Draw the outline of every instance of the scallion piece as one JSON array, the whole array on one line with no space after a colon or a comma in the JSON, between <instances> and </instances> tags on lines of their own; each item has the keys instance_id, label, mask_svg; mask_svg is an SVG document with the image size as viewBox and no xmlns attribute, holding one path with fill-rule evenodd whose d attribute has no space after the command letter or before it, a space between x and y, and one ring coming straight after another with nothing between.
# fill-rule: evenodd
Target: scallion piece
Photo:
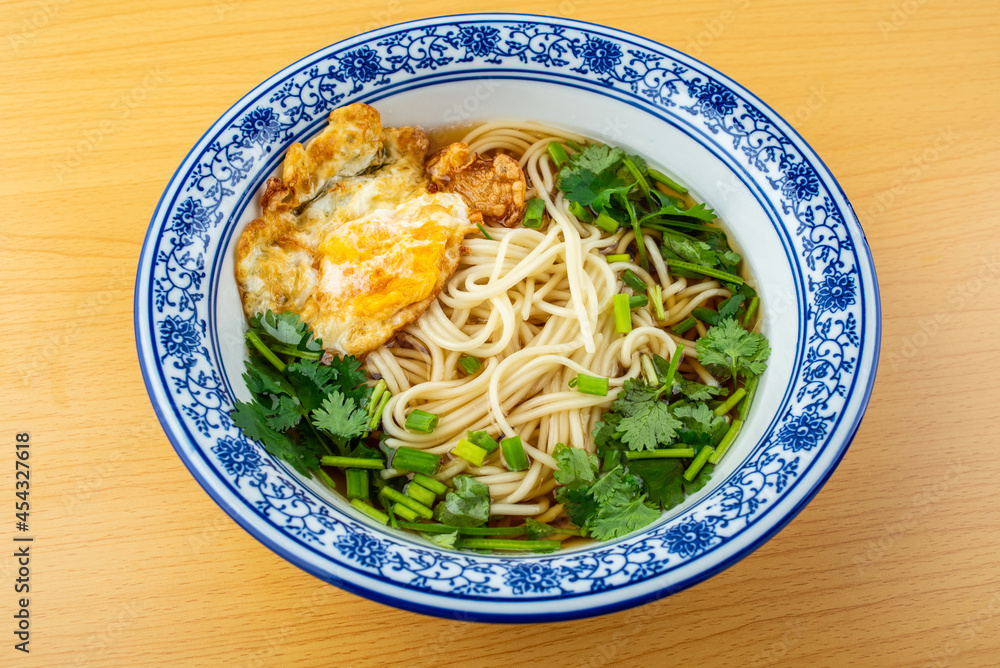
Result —
<instances>
[{"instance_id":1,"label":"scallion piece","mask_svg":"<svg viewBox=\"0 0 1000 668\"><path fill-rule=\"evenodd\" d=\"M759 296L755 295L754 296L747 307L742 323L744 328L750 329L752 323L752 319L759 304Z\"/></svg>"},{"instance_id":2,"label":"scallion piece","mask_svg":"<svg viewBox=\"0 0 1000 668\"><path fill-rule=\"evenodd\" d=\"M592 376L581 373L571 380L569 384L571 388L575 388L581 393L599 396L607 396L609 385L609 378Z\"/></svg>"},{"instance_id":3,"label":"scallion piece","mask_svg":"<svg viewBox=\"0 0 1000 668\"><path fill-rule=\"evenodd\" d=\"M447 485L435 479L420 473L416 473L413 477L412 482L417 484L431 491L437 495L441 495L446 493L448 489Z\"/></svg>"},{"instance_id":4,"label":"scallion piece","mask_svg":"<svg viewBox=\"0 0 1000 668\"><path fill-rule=\"evenodd\" d=\"M384 379L380 379L373 388L372 393L367 406L367 411L369 418L374 417L383 394L387 391L387 384Z\"/></svg>"},{"instance_id":5,"label":"scallion piece","mask_svg":"<svg viewBox=\"0 0 1000 668\"><path fill-rule=\"evenodd\" d=\"M732 423L716 450L710 456L708 461L713 464L717 464L718 462L730 447L741 429L743 422L741 419L735 419Z\"/></svg>"},{"instance_id":6,"label":"scallion piece","mask_svg":"<svg viewBox=\"0 0 1000 668\"><path fill-rule=\"evenodd\" d=\"M527 203L522 222L523 227L535 229L540 227L542 222L542 216L545 210L545 203L543 199L539 198L533 198Z\"/></svg>"},{"instance_id":7,"label":"scallion piece","mask_svg":"<svg viewBox=\"0 0 1000 668\"><path fill-rule=\"evenodd\" d=\"M626 254L613 254L606 256L608 263L623 262L631 262L632 258L629 254L625 253Z\"/></svg>"},{"instance_id":8,"label":"scallion piece","mask_svg":"<svg viewBox=\"0 0 1000 668\"><path fill-rule=\"evenodd\" d=\"M678 344L669 362L668 368L664 378L661 379L664 389L667 393L668 399L672 391L673 381L679 364L684 352L684 344Z\"/></svg>"},{"instance_id":9,"label":"scallion piece","mask_svg":"<svg viewBox=\"0 0 1000 668\"><path fill-rule=\"evenodd\" d=\"M613 297L613 306L616 332L621 333L627 333L631 331L631 315L629 301L629 296L626 294L615 294Z\"/></svg>"},{"instance_id":10,"label":"scallion piece","mask_svg":"<svg viewBox=\"0 0 1000 668\"><path fill-rule=\"evenodd\" d=\"M456 446L450 453L465 460L477 467L482 466L484 460L487 455L487 451L466 439L460 439Z\"/></svg>"},{"instance_id":11,"label":"scallion piece","mask_svg":"<svg viewBox=\"0 0 1000 668\"><path fill-rule=\"evenodd\" d=\"M583 222L588 223L594 222L594 216L584 207L577 202L571 202L568 207L570 212L577 218Z\"/></svg>"},{"instance_id":12,"label":"scallion piece","mask_svg":"<svg viewBox=\"0 0 1000 668\"><path fill-rule=\"evenodd\" d=\"M476 223L477 226L487 240L493 240L493 238L486 230L482 224L478 223Z\"/></svg>"},{"instance_id":13,"label":"scallion piece","mask_svg":"<svg viewBox=\"0 0 1000 668\"><path fill-rule=\"evenodd\" d=\"M640 364L643 374L646 378L647 383L652 386L659 386L660 382L654 365L651 358L646 355L640 355Z\"/></svg>"},{"instance_id":14,"label":"scallion piece","mask_svg":"<svg viewBox=\"0 0 1000 668\"><path fill-rule=\"evenodd\" d=\"M331 489L335 489L336 487L335 481L324 471L321 469L315 470L315 472L320 480L327 486Z\"/></svg>"},{"instance_id":15,"label":"scallion piece","mask_svg":"<svg viewBox=\"0 0 1000 668\"><path fill-rule=\"evenodd\" d=\"M696 323L696 319L693 317L689 317L684 320L676 325L672 328L674 333L678 335L682 335L693 327L694 327Z\"/></svg>"},{"instance_id":16,"label":"scallion piece","mask_svg":"<svg viewBox=\"0 0 1000 668\"><path fill-rule=\"evenodd\" d=\"M459 358L458 363L466 374L471 375L477 372L482 366L482 365L479 359L468 355L464 355Z\"/></svg>"},{"instance_id":17,"label":"scallion piece","mask_svg":"<svg viewBox=\"0 0 1000 668\"><path fill-rule=\"evenodd\" d=\"M691 483L707 462L714 451L710 445L704 445L683 474L684 479Z\"/></svg>"},{"instance_id":18,"label":"scallion piece","mask_svg":"<svg viewBox=\"0 0 1000 668\"><path fill-rule=\"evenodd\" d=\"M353 506L371 518L384 525L389 522L389 516L373 507L367 503L358 498L353 498L350 503Z\"/></svg>"},{"instance_id":19,"label":"scallion piece","mask_svg":"<svg viewBox=\"0 0 1000 668\"><path fill-rule=\"evenodd\" d=\"M620 223L610 216L603 212L601 212L594 221L595 225L606 232L611 233L616 233L620 226Z\"/></svg>"},{"instance_id":20,"label":"scallion piece","mask_svg":"<svg viewBox=\"0 0 1000 668\"><path fill-rule=\"evenodd\" d=\"M646 291L647 286L638 275L636 275L631 269L627 269L622 275L623 282L635 291L640 294Z\"/></svg>"},{"instance_id":21,"label":"scallion piece","mask_svg":"<svg viewBox=\"0 0 1000 668\"><path fill-rule=\"evenodd\" d=\"M320 461L321 465L326 466L331 466L344 469L350 468L380 470L385 469L385 464L381 459L338 456L323 456Z\"/></svg>"},{"instance_id":22,"label":"scallion piece","mask_svg":"<svg viewBox=\"0 0 1000 668\"><path fill-rule=\"evenodd\" d=\"M656 459L665 458L690 458L695 456L695 450L692 448L668 448L649 451L625 451L626 459L633 460Z\"/></svg>"},{"instance_id":23,"label":"scallion piece","mask_svg":"<svg viewBox=\"0 0 1000 668\"><path fill-rule=\"evenodd\" d=\"M714 414L716 417L724 415L734 408L746 394L746 390L744 388L740 387L728 398L714 410Z\"/></svg>"},{"instance_id":24,"label":"scallion piece","mask_svg":"<svg viewBox=\"0 0 1000 668\"><path fill-rule=\"evenodd\" d=\"M497 450L500 446L498 442L491 437L489 435L487 431L467 431L467 439L474 444L487 451L487 453L491 453Z\"/></svg>"},{"instance_id":25,"label":"scallion piece","mask_svg":"<svg viewBox=\"0 0 1000 668\"><path fill-rule=\"evenodd\" d=\"M679 194L685 194L689 191L685 187L677 183L659 171L651 168L647 168L648 174L655 180L665 185Z\"/></svg>"},{"instance_id":26,"label":"scallion piece","mask_svg":"<svg viewBox=\"0 0 1000 668\"><path fill-rule=\"evenodd\" d=\"M565 164L569 162L569 157L562 145L562 144L556 141L551 141L546 148L557 168L560 168Z\"/></svg>"},{"instance_id":27,"label":"scallion piece","mask_svg":"<svg viewBox=\"0 0 1000 668\"><path fill-rule=\"evenodd\" d=\"M345 470L346 486L346 496L349 498L369 498L369 474L368 470L356 468L350 468Z\"/></svg>"},{"instance_id":28,"label":"scallion piece","mask_svg":"<svg viewBox=\"0 0 1000 668\"><path fill-rule=\"evenodd\" d=\"M688 262L677 260L669 260L669 266L679 269L683 269L719 279L726 282L738 285L742 285L745 281L740 277L724 271Z\"/></svg>"},{"instance_id":29,"label":"scallion piece","mask_svg":"<svg viewBox=\"0 0 1000 668\"><path fill-rule=\"evenodd\" d=\"M529 465L527 457L520 436L516 435L505 439L500 442L504 460L507 466L510 471L519 471L527 469Z\"/></svg>"},{"instance_id":30,"label":"scallion piece","mask_svg":"<svg viewBox=\"0 0 1000 668\"><path fill-rule=\"evenodd\" d=\"M428 507L415 499L405 495L393 488L388 486L382 489L385 497L412 510L425 519L430 519L433 515L433 511Z\"/></svg>"},{"instance_id":31,"label":"scallion piece","mask_svg":"<svg viewBox=\"0 0 1000 668\"><path fill-rule=\"evenodd\" d=\"M513 551L551 552L560 549L562 542L551 540L539 540L535 541L473 538L460 540L459 547L470 549Z\"/></svg>"},{"instance_id":32,"label":"scallion piece","mask_svg":"<svg viewBox=\"0 0 1000 668\"><path fill-rule=\"evenodd\" d=\"M585 149L580 144L573 140L567 139L564 143L577 152L581 152Z\"/></svg>"},{"instance_id":33,"label":"scallion piece","mask_svg":"<svg viewBox=\"0 0 1000 668\"><path fill-rule=\"evenodd\" d=\"M409 431L416 431L429 434L434 431L438 423L439 419L438 415L426 412L419 409L414 409L409 414L405 422L405 428Z\"/></svg>"},{"instance_id":34,"label":"scallion piece","mask_svg":"<svg viewBox=\"0 0 1000 668\"><path fill-rule=\"evenodd\" d=\"M368 426L369 431L373 431L378 428L381 421L381 417L384 411L386 405L391 396L392 395L387 389L381 396L378 405L375 409L370 419Z\"/></svg>"},{"instance_id":35,"label":"scallion piece","mask_svg":"<svg viewBox=\"0 0 1000 668\"><path fill-rule=\"evenodd\" d=\"M405 494L426 506L432 507L436 499L436 494L432 491L412 481L405 487Z\"/></svg>"},{"instance_id":36,"label":"scallion piece","mask_svg":"<svg viewBox=\"0 0 1000 668\"><path fill-rule=\"evenodd\" d=\"M628 300L629 304L629 308L632 309L643 307L647 305L649 300L645 294L640 295L635 295L629 296Z\"/></svg>"},{"instance_id":37,"label":"scallion piece","mask_svg":"<svg viewBox=\"0 0 1000 668\"><path fill-rule=\"evenodd\" d=\"M746 396L739 408L739 420L744 421L746 420L749 410L750 405L755 395L759 381L760 376L753 376L746 384Z\"/></svg>"},{"instance_id":38,"label":"scallion piece","mask_svg":"<svg viewBox=\"0 0 1000 668\"><path fill-rule=\"evenodd\" d=\"M398 502L393 505L392 509L393 513L410 522L414 522L420 515L414 510Z\"/></svg>"},{"instance_id":39,"label":"scallion piece","mask_svg":"<svg viewBox=\"0 0 1000 668\"><path fill-rule=\"evenodd\" d=\"M662 290L661 285L657 284L650 287L648 291L649 299L653 306L655 317L659 320L666 320L666 314L664 308L662 296Z\"/></svg>"},{"instance_id":40,"label":"scallion piece","mask_svg":"<svg viewBox=\"0 0 1000 668\"><path fill-rule=\"evenodd\" d=\"M430 476L436 472L440 463L441 456L430 452L423 451L408 447L404 446L398 448L393 456L392 463L393 468L420 473Z\"/></svg>"},{"instance_id":41,"label":"scallion piece","mask_svg":"<svg viewBox=\"0 0 1000 668\"><path fill-rule=\"evenodd\" d=\"M246 332L245 338L256 349L280 372L284 371L286 365L266 346L256 333L251 330Z\"/></svg>"}]
</instances>

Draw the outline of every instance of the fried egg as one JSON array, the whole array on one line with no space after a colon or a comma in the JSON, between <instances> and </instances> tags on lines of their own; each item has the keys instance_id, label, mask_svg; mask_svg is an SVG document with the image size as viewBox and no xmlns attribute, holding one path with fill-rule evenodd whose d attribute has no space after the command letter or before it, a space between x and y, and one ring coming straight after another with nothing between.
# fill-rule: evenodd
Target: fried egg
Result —
<instances>
[{"instance_id":1,"label":"fried egg","mask_svg":"<svg viewBox=\"0 0 1000 668\"><path fill-rule=\"evenodd\" d=\"M463 238L476 230L483 217L458 193L428 191L423 162L429 143L423 132L414 128L382 128L378 111L360 102L331 111L328 127L306 145L294 144L286 154L281 178L270 178L262 198L262 216L248 224L238 244L235 274L247 317L270 310L295 312L307 322L328 351L361 356L388 341L398 330L417 319L434 300L458 266Z\"/></svg>"}]
</instances>

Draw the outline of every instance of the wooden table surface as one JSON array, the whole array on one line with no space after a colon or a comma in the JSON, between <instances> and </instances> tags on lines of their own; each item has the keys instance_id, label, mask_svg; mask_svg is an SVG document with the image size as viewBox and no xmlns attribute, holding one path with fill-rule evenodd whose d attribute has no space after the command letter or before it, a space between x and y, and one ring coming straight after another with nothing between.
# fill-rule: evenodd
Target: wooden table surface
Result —
<instances>
[{"instance_id":1,"label":"wooden table surface","mask_svg":"<svg viewBox=\"0 0 1000 668\"><path fill-rule=\"evenodd\" d=\"M795 125L835 173L862 220L879 272L883 311L882 362L867 415L843 463L811 504L780 534L742 562L696 587L636 610L572 623L506 627L443 621L385 607L327 585L287 563L233 524L191 477L162 433L144 389L133 343L132 289L141 242L160 193L188 150L214 120L256 83L308 53L366 29L413 18L496 7L477 0L459 6L433 0L275 3L259 0L181 0L166 2L35 0L4 3L0 47L0 125L4 132L0 208L0 427L2 532L9 546L14 535L14 437L27 430L32 438L30 655L14 650L17 563L5 546L0 561L0 663L4 665L129 666L166 665L263 666L305 665L944 666L1000 666L1000 438L995 424L1000 396L1000 196L1000 11L992 0L944 3L921 0L803 3L786 0L633 1L515 0L503 9L570 16L638 33L695 55L748 87Z\"/></svg>"}]
</instances>

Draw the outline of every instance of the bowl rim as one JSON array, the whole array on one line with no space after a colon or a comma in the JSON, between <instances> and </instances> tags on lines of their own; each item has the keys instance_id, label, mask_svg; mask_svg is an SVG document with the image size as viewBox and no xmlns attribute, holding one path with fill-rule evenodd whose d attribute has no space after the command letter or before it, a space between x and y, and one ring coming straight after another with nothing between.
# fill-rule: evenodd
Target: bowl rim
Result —
<instances>
[{"instance_id":1,"label":"bowl rim","mask_svg":"<svg viewBox=\"0 0 1000 668\"><path fill-rule=\"evenodd\" d=\"M873 328L867 341L872 353L871 368L864 388L857 386L848 397L857 408L847 437L840 441L835 455L821 475L790 509L743 547L713 565L671 585L601 605L544 613L545 622L609 613L660 598L698 583L737 562L771 538L798 514L828 480L845 454L858 429L868 404L877 372L881 335L881 305L875 265L859 222L842 188L823 161L794 128L758 97L733 80L702 62L654 40L591 22L535 14L490 12L446 15L413 20L357 34L313 52L282 69L253 88L233 104L202 135L184 157L159 200L144 238L137 271L134 307L134 323L137 351L143 378L157 416L177 453L199 483L230 517L266 546L287 560L319 578L353 592L381 602L427 614L476 620L509 622L540 621L536 613L496 614L444 609L377 592L373 588L357 584L340 575L317 568L299 555L272 541L214 493L210 482L203 478L188 459L184 444L173 430L163 405L156 400L156 390L144 357L142 322L142 302L149 294L140 291L144 278L142 274L154 238L165 200L193 157L204 151L203 143L210 134L217 133L234 110L323 54L330 54L398 31L450 22L513 21L520 19L542 24L590 28L592 34L633 41L654 46L670 56L698 64L701 72L706 72L767 114L769 119L779 121L781 130L796 140L796 145L810 161L821 168L824 186L833 188L847 206L843 212L845 225L853 226L861 242L855 248L857 257L871 277L859 290L872 308Z\"/></svg>"}]
</instances>

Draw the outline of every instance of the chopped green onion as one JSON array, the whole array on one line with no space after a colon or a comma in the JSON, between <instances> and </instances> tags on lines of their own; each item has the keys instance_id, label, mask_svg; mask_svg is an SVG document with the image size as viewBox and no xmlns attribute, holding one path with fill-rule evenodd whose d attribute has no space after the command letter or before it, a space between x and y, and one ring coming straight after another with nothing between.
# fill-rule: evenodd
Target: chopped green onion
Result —
<instances>
[{"instance_id":1,"label":"chopped green onion","mask_svg":"<svg viewBox=\"0 0 1000 668\"><path fill-rule=\"evenodd\" d=\"M547 149L549 154L557 168L561 168L564 164L570 162L569 157L566 152L561 143L553 141L548 144Z\"/></svg>"},{"instance_id":2,"label":"chopped green onion","mask_svg":"<svg viewBox=\"0 0 1000 668\"><path fill-rule=\"evenodd\" d=\"M405 494L426 506L430 507L433 505L437 495L432 491L412 481L405 487Z\"/></svg>"},{"instance_id":3,"label":"chopped green onion","mask_svg":"<svg viewBox=\"0 0 1000 668\"><path fill-rule=\"evenodd\" d=\"M377 429L381 421L382 414L387 403L391 396L392 395L387 389L381 396L379 402L372 415L368 425L368 430L373 431Z\"/></svg>"},{"instance_id":4,"label":"chopped green onion","mask_svg":"<svg viewBox=\"0 0 1000 668\"><path fill-rule=\"evenodd\" d=\"M669 448L665 449L660 449L649 451L625 451L626 459L633 460L655 459L666 458L690 458L695 456L695 450L692 448Z\"/></svg>"},{"instance_id":5,"label":"chopped green onion","mask_svg":"<svg viewBox=\"0 0 1000 668\"><path fill-rule=\"evenodd\" d=\"M736 390L724 403L715 408L714 413L716 417L721 416L726 414L739 403L746 393L745 389L741 387Z\"/></svg>"},{"instance_id":6,"label":"chopped green onion","mask_svg":"<svg viewBox=\"0 0 1000 668\"><path fill-rule=\"evenodd\" d=\"M597 226L606 232L611 233L617 232L620 226L619 222L610 216L603 212L601 212L593 222Z\"/></svg>"},{"instance_id":7,"label":"chopped green onion","mask_svg":"<svg viewBox=\"0 0 1000 668\"><path fill-rule=\"evenodd\" d=\"M714 451L711 446L705 444L683 474L684 479L691 483L707 462Z\"/></svg>"},{"instance_id":8,"label":"chopped green onion","mask_svg":"<svg viewBox=\"0 0 1000 668\"><path fill-rule=\"evenodd\" d=\"M561 542L553 540L515 540L470 538L460 540L459 547L470 549L547 552L555 551L561 548Z\"/></svg>"},{"instance_id":9,"label":"chopped green onion","mask_svg":"<svg viewBox=\"0 0 1000 668\"><path fill-rule=\"evenodd\" d=\"M581 393L599 396L607 396L609 385L609 379L605 377L596 377L580 373L574 378L570 380L569 386L576 389Z\"/></svg>"},{"instance_id":10,"label":"chopped green onion","mask_svg":"<svg viewBox=\"0 0 1000 668\"><path fill-rule=\"evenodd\" d=\"M729 448L741 429L743 424L742 419L735 419L715 451L709 459L710 463L715 464L719 461Z\"/></svg>"},{"instance_id":11,"label":"chopped green onion","mask_svg":"<svg viewBox=\"0 0 1000 668\"><path fill-rule=\"evenodd\" d=\"M679 194L685 194L689 191L685 187L677 183L659 171L651 168L647 168L648 174L655 180L665 185Z\"/></svg>"},{"instance_id":12,"label":"chopped green onion","mask_svg":"<svg viewBox=\"0 0 1000 668\"><path fill-rule=\"evenodd\" d=\"M646 378L648 384L652 386L659 386L660 382L654 365L651 358L646 355L640 355L640 364L642 371Z\"/></svg>"},{"instance_id":13,"label":"chopped green onion","mask_svg":"<svg viewBox=\"0 0 1000 668\"><path fill-rule=\"evenodd\" d=\"M645 293L647 286L638 275L636 275L630 268L623 273L622 278L623 282L638 293Z\"/></svg>"},{"instance_id":14,"label":"chopped green onion","mask_svg":"<svg viewBox=\"0 0 1000 668\"><path fill-rule=\"evenodd\" d=\"M350 504L371 518L384 525L389 522L389 516L373 507L360 499L355 498L350 501Z\"/></svg>"},{"instance_id":15,"label":"chopped green onion","mask_svg":"<svg viewBox=\"0 0 1000 668\"><path fill-rule=\"evenodd\" d=\"M501 445L489 435L487 431L467 431L467 439L474 444L485 450L487 453L491 453L497 450Z\"/></svg>"},{"instance_id":16,"label":"chopped green onion","mask_svg":"<svg viewBox=\"0 0 1000 668\"><path fill-rule=\"evenodd\" d=\"M643 295L633 295L628 297L629 308L632 309L643 307L647 305L649 300L646 295L642 294Z\"/></svg>"},{"instance_id":17,"label":"chopped green onion","mask_svg":"<svg viewBox=\"0 0 1000 668\"><path fill-rule=\"evenodd\" d=\"M573 140L568 139L564 142L576 152L581 152L585 149L580 144Z\"/></svg>"},{"instance_id":18,"label":"chopped green onion","mask_svg":"<svg viewBox=\"0 0 1000 668\"><path fill-rule=\"evenodd\" d=\"M416 431L424 433L432 433L435 429L438 423L439 419L438 415L426 412L419 409L414 409L407 417L405 424L405 428L409 431Z\"/></svg>"},{"instance_id":19,"label":"chopped green onion","mask_svg":"<svg viewBox=\"0 0 1000 668\"><path fill-rule=\"evenodd\" d=\"M613 297L613 306L616 332L621 333L627 333L631 331L631 317L629 300L629 296L625 294L615 294Z\"/></svg>"},{"instance_id":20,"label":"chopped green onion","mask_svg":"<svg viewBox=\"0 0 1000 668\"><path fill-rule=\"evenodd\" d=\"M606 256L608 263L623 262L631 262L631 255L625 253L623 254L612 254Z\"/></svg>"},{"instance_id":21,"label":"chopped green onion","mask_svg":"<svg viewBox=\"0 0 1000 668\"><path fill-rule=\"evenodd\" d=\"M501 441L501 446L504 460L509 470L514 471L519 471L527 469L529 465L527 457L520 436L516 435Z\"/></svg>"},{"instance_id":22,"label":"chopped green onion","mask_svg":"<svg viewBox=\"0 0 1000 668\"><path fill-rule=\"evenodd\" d=\"M392 463L393 468L420 473L430 476L436 472L440 463L441 456L430 452L423 451L408 447L404 446L398 448L393 456Z\"/></svg>"},{"instance_id":23,"label":"chopped green onion","mask_svg":"<svg viewBox=\"0 0 1000 668\"><path fill-rule=\"evenodd\" d=\"M387 382L383 379L379 379L379 380L374 387L367 407L367 411L369 418L373 417L375 414L382 396L387 389Z\"/></svg>"},{"instance_id":24,"label":"chopped green onion","mask_svg":"<svg viewBox=\"0 0 1000 668\"><path fill-rule=\"evenodd\" d=\"M679 335L683 334L695 326L697 320L693 317L688 317L688 318L676 325L672 328L675 334Z\"/></svg>"},{"instance_id":25,"label":"chopped green onion","mask_svg":"<svg viewBox=\"0 0 1000 668\"><path fill-rule=\"evenodd\" d=\"M648 199L650 199L649 185L639 169L631 159L631 158L626 155L623 159L623 163L636 180L637 183L644 196Z\"/></svg>"},{"instance_id":26,"label":"chopped green onion","mask_svg":"<svg viewBox=\"0 0 1000 668\"><path fill-rule=\"evenodd\" d=\"M384 488L382 488L378 496L380 503L389 516L390 525L395 529L399 529L399 523L396 518L396 514L393 509L392 505L385 496L384 492Z\"/></svg>"},{"instance_id":27,"label":"chopped green onion","mask_svg":"<svg viewBox=\"0 0 1000 668\"><path fill-rule=\"evenodd\" d=\"M545 210L545 203L543 199L539 198L533 198L527 203L522 222L523 226L529 228L540 228L542 221L542 216Z\"/></svg>"},{"instance_id":28,"label":"chopped green onion","mask_svg":"<svg viewBox=\"0 0 1000 668\"><path fill-rule=\"evenodd\" d=\"M315 472L321 481L327 486L331 489L335 489L336 487L335 481L324 471L321 469L315 470Z\"/></svg>"},{"instance_id":29,"label":"chopped green onion","mask_svg":"<svg viewBox=\"0 0 1000 668\"><path fill-rule=\"evenodd\" d=\"M752 319L759 304L759 296L755 295L754 296L747 307L742 323L745 328L749 329L752 323Z\"/></svg>"},{"instance_id":30,"label":"chopped green onion","mask_svg":"<svg viewBox=\"0 0 1000 668\"><path fill-rule=\"evenodd\" d=\"M669 266L680 269L683 269L719 279L723 281L738 285L742 285L745 281L740 277L724 271L692 263L678 260L669 260Z\"/></svg>"},{"instance_id":31,"label":"chopped green onion","mask_svg":"<svg viewBox=\"0 0 1000 668\"><path fill-rule=\"evenodd\" d=\"M283 372L286 366L263 342L256 333L251 330L246 332L245 338L280 372Z\"/></svg>"},{"instance_id":32,"label":"chopped green onion","mask_svg":"<svg viewBox=\"0 0 1000 668\"><path fill-rule=\"evenodd\" d=\"M586 223L590 223L594 222L594 216L584 207L577 202L571 202L568 207L571 214L580 220Z\"/></svg>"},{"instance_id":33,"label":"chopped green onion","mask_svg":"<svg viewBox=\"0 0 1000 668\"><path fill-rule=\"evenodd\" d=\"M412 529L429 533L450 533L456 531L461 534L472 535L526 535L527 529L524 525L517 527L461 527L435 523L423 523L411 525L407 523L401 523L402 528Z\"/></svg>"},{"instance_id":34,"label":"chopped green onion","mask_svg":"<svg viewBox=\"0 0 1000 668\"><path fill-rule=\"evenodd\" d=\"M478 223L476 223L477 226L487 240L493 240L493 238L486 230L482 224Z\"/></svg>"},{"instance_id":35,"label":"chopped green onion","mask_svg":"<svg viewBox=\"0 0 1000 668\"><path fill-rule=\"evenodd\" d=\"M649 299L653 306L655 317L659 320L666 320L666 314L664 308L662 296L662 290L661 285L657 284L650 287L648 291Z\"/></svg>"},{"instance_id":36,"label":"chopped green onion","mask_svg":"<svg viewBox=\"0 0 1000 668\"><path fill-rule=\"evenodd\" d=\"M433 511L428 507L415 499L405 495L393 488L388 486L382 489L385 497L414 511L419 515L427 519L433 518Z\"/></svg>"},{"instance_id":37,"label":"chopped green onion","mask_svg":"<svg viewBox=\"0 0 1000 668\"><path fill-rule=\"evenodd\" d=\"M356 468L350 468L345 471L346 483L346 496L349 498L369 498L369 474L367 470Z\"/></svg>"},{"instance_id":38,"label":"chopped green onion","mask_svg":"<svg viewBox=\"0 0 1000 668\"><path fill-rule=\"evenodd\" d=\"M394 514L398 515L411 523L421 516L414 510L406 506L399 502L398 502L393 505L392 509Z\"/></svg>"},{"instance_id":39,"label":"chopped green onion","mask_svg":"<svg viewBox=\"0 0 1000 668\"><path fill-rule=\"evenodd\" d=\"M431 491L437 495L441 495L446 493L448 489L447 485L435 479L420 473L416 473L413 477L412 482L417 484Z\"/></svg>"},{"instance_id":40,"label":"chopped green onion","mask_svg":"<svg viewBox=\"0 0 1000 668\"><path fill-rule=\"evenodd\" d=\"M324 466L331 466L344 469L350 468L380 470L385 469L385 464L381 459L338 456L323 456L319 462Z\"/></svg>"},{"instance_id":41,"label":"chopped green onion","mask_svg":"<svg viewBox=\"0 0 1000 668\"><path fill-rule=\"evenodd\" d=\"M482 365L479 359L468 355L464 355L459 358L458 363L466 374L471 375L477 372L482 366Z\"/></svg>"},{"instance_id":42,"label":"chopped green onion","mask_svg":"<svg viewBox=\"0 0 1000 668\"><path fill-rule=\"evenodd\" d=\"M739 420L745 421L748 413L750 405L755 395L759 381L760 376L753 376L746 384L746 396L739 409Z\"/></svg>"},{"instance_id":43,"label":"chopped green onion","mask_svg":"<svg viewBox=\"0 0 1000 668\"><path fill-rule=\"evenodd\" d=\"M484 460L487 455L487 451L466 439L460 439L456 446L450 453L465 460L477 467L482 466Z\"/></svg>"},{"instance_id":44,"label":"chopped green onion","mask_svg":"<svg viewBox=\"0 0 1000 668\"><path fill-rule=\"evenodd\" d=\"M662 380L663 390L667 393L668 399L672 392L673 382L679 364L684 352L684 344L678 344L669 362L668 368L665 376Z\"/></svg>"}]
</instances>

